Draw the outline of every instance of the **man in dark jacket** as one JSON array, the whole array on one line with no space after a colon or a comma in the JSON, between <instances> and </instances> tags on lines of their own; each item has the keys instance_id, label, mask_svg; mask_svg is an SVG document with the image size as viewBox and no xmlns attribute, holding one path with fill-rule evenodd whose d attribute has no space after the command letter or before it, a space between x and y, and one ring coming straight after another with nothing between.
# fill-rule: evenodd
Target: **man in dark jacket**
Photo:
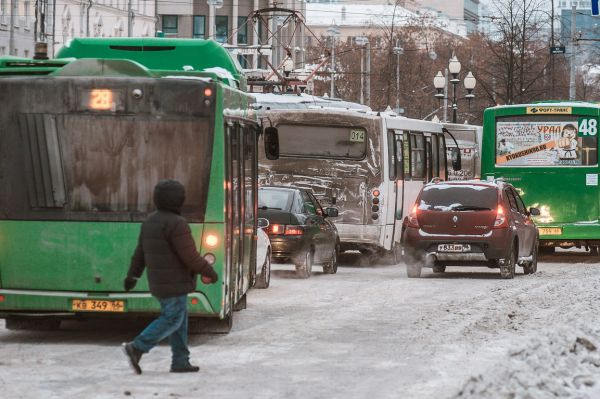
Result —
<instances>
[{"instance_id":1,"label":"man in dark jacket","mask_svg":"<svg viewBox=\"0 0 600 399\"><path fill-rule=\"evenodd\" d=\"M124 281L125 290L132 290L146 267L150 292L161 304L161 315L144 329L132 342L124 344L124 350L129 359L131 366L138 375L142 372L139 362L143 354L148 352L161 341L168 337L172 352L171 372L197 372L200 368L189 363L190 352L187 345L188 329L187 294L195 290L197 273L201 275L204 284L216 283L219 277L212 267L198 252L190 229L187 222L180 214L185 198L185 190L182 184L173 180L162 180L154 187L154 202L157 209L142 224L137 246L133 255L127 276Z\"/></svg>"}]
</instances>

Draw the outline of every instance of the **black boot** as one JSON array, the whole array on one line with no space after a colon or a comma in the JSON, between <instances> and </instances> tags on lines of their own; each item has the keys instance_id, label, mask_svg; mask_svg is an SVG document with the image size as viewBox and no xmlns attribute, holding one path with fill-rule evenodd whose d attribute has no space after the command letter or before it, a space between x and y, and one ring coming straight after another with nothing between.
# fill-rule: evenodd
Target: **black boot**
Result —
<instances>
[{"instance_id":1,"label":"black boot","mask_svg":"<svg viewBox=\"0 0 600 399\"><path fill-rule=\"evenodd\" d=\"M139 351L133 344L132 342L128 343L123 343L123 350L129 360L130 366L132 367L136 374L142 374L142 370L139 364L139 362L144 352Z\"/></svg>"},{"instance_id":2,"label":"black boot","mask_svg":"<svg viewBox=\"0 0 600 399\"><path fill-rule=\"evenodd\" d=\"M183 366L179 366L175 367L176 366L171 366L170 372L177 373L196 372L198 372L200 368L198 366L194 366L192 365L188 362L187 364Z\"/></svg>"}]
</instances>

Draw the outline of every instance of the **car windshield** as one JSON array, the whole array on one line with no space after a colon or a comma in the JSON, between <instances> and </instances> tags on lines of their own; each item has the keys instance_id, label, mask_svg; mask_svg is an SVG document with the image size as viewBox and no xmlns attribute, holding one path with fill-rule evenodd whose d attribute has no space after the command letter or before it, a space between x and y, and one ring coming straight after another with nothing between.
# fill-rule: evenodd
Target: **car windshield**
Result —
<instances>
[{"instance_id":1,"label":"car windshield","mask_svg":"<svg viewBox=\"0 0 600 399\"><path fill-rule=\"evenodd\" d=\"M420 197L418 208L422 210L443 211L474 211L495 209L497 205L497 188L483 185L456 185L438 184L425 187Z\"/></svg>"},{"instance_id":2,"label":"car windshield","mask_svg":"<svg viewBox=\"0 0 600 399\"><path fill-rule=\"evenodd\" d=\"M269 209L282 210L288 210L290 206L293 195L293 191L289 190L270 189L260 188L258 196L258 208L265 210Z\"/></svg>"}]
</instances>

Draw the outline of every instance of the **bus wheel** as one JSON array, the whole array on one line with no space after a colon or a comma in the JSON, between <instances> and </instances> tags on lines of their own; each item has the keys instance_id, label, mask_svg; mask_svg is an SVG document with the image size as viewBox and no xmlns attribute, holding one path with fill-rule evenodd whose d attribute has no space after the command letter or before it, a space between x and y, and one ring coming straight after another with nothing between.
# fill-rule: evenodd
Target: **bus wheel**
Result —
<instances>
[{"instance_id":1,"label":"bus wheel","mask_svg":"<svg viewBox=\"0 0 600 399\"><path fill-rule=\"evenodd\" d=\"M271 261L270 252L267 252L265 261L262 267L261 274L256 280L255 287L261 289L265 289L269 287L270 283L271 265Z\"/></svg>"},{"instance_id":2,"label":"bus wheel","mask_svg":"<svg viewBox=\"0 0 600 399\"><path fill-rule=\"evenodd\" d=\"M223 319L201 318L189 318L188 323L188 332L191 334L226 334L230 332L232 328L233 324L233 312L231 312Z\"/></svg>"},{"instance_id":3,"label":"bus wheel","mask_svg":"<svg viewBox=\"0 0 600 399\"><path fill-rule=\"evenodd\" d=\"M596 245L592 245L594 246L590 246L590 255L593 256L599 256L600 254L600 247Z\"/></svg>"},{"instance_id":4,"label":"bus wheel","mask_svg":"<svg viewBox=\"0 0 600 399\"><path fill-rule=\"evenodd\" d=\"M247 304L246 295L245 293L238 301L234 306L234 311L239 311L243 310L247 308Z\"/></svg>"},{"instance_id":5,"label":"bus wheel","mask_svg":"<svg viewBox=\"0 0 600 399\"><path fill-rule=\"evenodd\" d=\"M413 261L415 262L410 262L406 263L406 267L407 275L410 278L419 278L421 275L421 273L423 265L421 262L419 262Z\"/></svg>"},{"instance_id":6,"label":"bus wheel","mask_svg":"<svg viewBox=\"0 0 600 399\"><path fill-rule=\"evenodd\" d=\"M61 319L55 318L26 318L10 317L6 319L6 323L5 325L8 330L23 330L46 331L51 331L58 330L61 323Z\"/></svg>"},{"instance_id":7,"label":"bus wheel","mask_svg":"<svg viewBox=\"0 0 600 399\"><path fill-rule=\"evenodd\" d=\"M323 272L326 274L335 274L337 273L338 265L338 260L337 256L338 250L338 245L336 245L332 251L331 260L324 265L323 268Z\"/></svg>"},{"instance_id":8,"label":"bus wheel","mask_svg":"<svg viewBox=\"0 0 600 399\"><path fill-rule=\"evenodd\" d=\"M313 254L311 250L308 250L305 255L304 263L300 264L296 264L296 272L299 277L304 278L309 278L312 272L313 260Z\"/></svg>"}]
</instances>

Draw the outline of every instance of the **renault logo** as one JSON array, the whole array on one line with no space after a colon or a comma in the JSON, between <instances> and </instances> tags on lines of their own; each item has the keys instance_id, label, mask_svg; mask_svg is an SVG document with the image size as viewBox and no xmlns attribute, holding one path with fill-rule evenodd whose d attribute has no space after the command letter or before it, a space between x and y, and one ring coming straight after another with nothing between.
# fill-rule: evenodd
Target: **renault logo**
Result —
<instances>
[{"instance_id":1,"label":"renault logo","mask_svg":"<svg viewBox=\"0 0 600 399\"><path fill-rule=\"evenodd\" d=\"M458 220L458 216L454 215L452 219L455 224L456 224Z\"/></svg>"}]
</instances>

